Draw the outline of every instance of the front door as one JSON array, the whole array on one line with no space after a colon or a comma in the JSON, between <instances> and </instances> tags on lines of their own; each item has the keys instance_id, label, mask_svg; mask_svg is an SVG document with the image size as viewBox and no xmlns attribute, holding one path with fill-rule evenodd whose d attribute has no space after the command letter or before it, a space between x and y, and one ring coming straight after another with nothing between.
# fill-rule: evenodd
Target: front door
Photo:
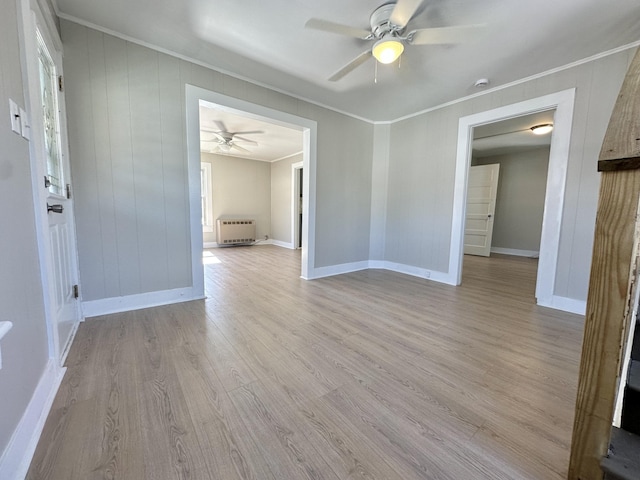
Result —
<instances>
[{"instance_id":1,"label":"front door","mask_svg":"<svg viewBox=\"0 0 640 480\"><path fill-rule=\"evenodd\" d=\"M49 33L36 22L35 27L35 47L37 51L37 68L34 64L29 74L38 78L30 83L35 91L31 92L32 126L32 150L37 168L33 171L37 177L36 208L40 210L38 218L42 219L44 239L42 246L45 284L48 303L47 308L53 357L62 362L81 316L78 297L79 293L78 280L77 252L74 221L73 192L70 179L63 91L61 52L54 46Z\"/></svg>"},{"instance_id":2,"label":"front door","mask_svg":"<svg viewBox=\"0 0 640 480\"><path fill-rule=\"evenodd\" d=\"M464 253L488 257L490 253L494 219L499 170L499 164L470 166L468 183L464 239Z\"/></svg>"}]
</instances>

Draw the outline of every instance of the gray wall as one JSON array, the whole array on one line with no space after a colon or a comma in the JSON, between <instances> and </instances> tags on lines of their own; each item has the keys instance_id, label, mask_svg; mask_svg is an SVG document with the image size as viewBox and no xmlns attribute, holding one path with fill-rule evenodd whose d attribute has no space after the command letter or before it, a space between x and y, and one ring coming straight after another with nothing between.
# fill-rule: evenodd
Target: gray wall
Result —
<instances>
[{"instance_id":1,"label":"gray wall","mask_svg":"<svg viewBox=\"0 0 640 480\"><path fill-rule=\"evenodd\" d=\"M472 159L472 165L500 164L492 242L492 247L496 247L539 252L549 158L549 147L519 153L477 158Z\"/></svg>"},{"instance_id":2,"label":"gray wall","mask_svg":"<svg viewBox=\"0 0 640 480\"><path fill-rule=\"evenodd\" d=\"M271 167L269 163L254 160L207 153L202 153L201 161L211 163L213 202L213 215L214 225L219 217L227 217L250 218L256 220L256 238L261 239L266 235L270 235L271 225ZM215 225L214 233L204 233L204 242L216 242Z\"/></svg>"},{"instance_id":3,"label":"gray wall","mask_svg":"<svg viewBox=\"0 0 640 480\"><path fill-rule=\"evenodd\" d=\"M292 244L293 240L291 233L292 220L291 216L293 195L292 168L293 163L303 162L302 153L276 162L271 163L271 239L288 244Z\"/></svg>"},{"instance_id":4,"label":"gray wall","mask_svg":"<svg viewBox=\"0 0 640 480\"><path fill-rule=\"evenodd\" d=\"M600 148L611 113L626 71L636 51L628 50L623 52L494 92L480 96L392 124L389 167L385 259L437 271L448 271L458 127L459 118L465 116L571 88L576 87L576 94L559 253L559 260L555 286L555 295L580 300L586 300L599 181L596 164Z\"/></svg>"},{"instance_id":5,"label":"gray wall","mask_svg":"<svg viewBox=\"0 0 640 480\"><path fill-rule=\"evenodd\" d=\"M10 97L24 108L25 102L23 93L26 86L21 74L20 52L18 42L16 2L3 2L0 23L0 103L2 107L0 121L0 204L11 208L3 208L0 238L0 321L11 321L14 325L0 345L2 356L2 368L0 374L0 457L1 457L31 398L47 363L48 355L47 336L37 246L28 142L12 132L10 127L8 106Z\"/></svg>"},{"instance_id":6,"label":"gray wall","mask_svg":"<svg viewBox=\"0 0 640 480\"><path fill-rule=\"evenodd\" d=\"M368 258L371 187L371 151L373 140L372 125L114 37L68 21L62 20L61 27L65 51L66 91L72 170L76 187L76 215L80 271L83 284L83 300L93 300L187 286L191 284L185 122L185 84L190 84L318 122L316 242L315 267L360 261Z\"/></svg>"}]
</instances>

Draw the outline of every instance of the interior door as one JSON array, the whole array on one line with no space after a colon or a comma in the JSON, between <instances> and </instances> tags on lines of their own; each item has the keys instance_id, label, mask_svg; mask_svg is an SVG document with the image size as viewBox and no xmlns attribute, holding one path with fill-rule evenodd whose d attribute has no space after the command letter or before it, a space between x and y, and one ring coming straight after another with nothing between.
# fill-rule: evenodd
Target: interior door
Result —
<instances>
[{"instance_id":1,"label":"interior door","mask_svg":"<svg viewBox=\"0 0 640 480\"><path fill-rule=\"evenodd\" d=\"M45 225L42 231L47 238L43 240L43 253L45 268L45 286L48 291L48 303L47 308L53 350L52 354L58 361L62 362L81 316L78 297L79 293L76 243L72 194L64 107L61 54L60 48L56 48L49 33L35 21L35 48L37 52L37 68L34 64L29 74L38 78L29 80L35 91L31 93L32 125L32 149L38 167L35 173L40 191L36 192L37 209L43 209L39 217Z\"/></svg>"},{"instance_id":2,"label":"interior door","mask_svg":"<svg viewBox=\"0 0 640 480\"><path fill-rule=\"evenodd\" d=\"M464 253L489 257L490 253L493 229L499 170L499 164L471 166L469 172L465 221L464 244Z\"/></svg>"}]
</instances>

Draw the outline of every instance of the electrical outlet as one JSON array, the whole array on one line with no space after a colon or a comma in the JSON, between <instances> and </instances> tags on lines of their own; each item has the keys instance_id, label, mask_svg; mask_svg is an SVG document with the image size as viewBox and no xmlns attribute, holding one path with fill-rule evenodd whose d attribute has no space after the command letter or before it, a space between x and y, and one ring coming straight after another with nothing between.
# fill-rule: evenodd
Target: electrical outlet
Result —
<instances>
[{"instance_id":1,"label":"electrical outlet","mask_svg":"<svg viewBox=\"0 0 640 480\"><path fill-rule=\"evenodd\" d=\"M21 131L20 110L16 102L9 98L10 107L11 125L12 131L20 135Z\"/></svg>"}]
</instances>

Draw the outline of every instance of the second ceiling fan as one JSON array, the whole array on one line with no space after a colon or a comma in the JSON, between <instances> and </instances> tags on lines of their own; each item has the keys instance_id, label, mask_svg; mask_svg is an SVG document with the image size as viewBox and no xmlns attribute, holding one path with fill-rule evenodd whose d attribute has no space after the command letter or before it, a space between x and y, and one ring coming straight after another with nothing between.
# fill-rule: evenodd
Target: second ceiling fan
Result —
<instances>
[{"instance_id":1,"label":"second ceiling fan","mask_svg":"<svg viewBox=\"0 0 640 480\"><path fill-rule=\"evenodd\" d=\"M229 132L224 122L217 120L213 122L218 126L218 130L202 128L202 131L212 135L214 137L210 140L203 140L203 143L214 143L217 150L225 153L235 149L244 153L251 153L249 150L237 144L240 143L259 145L256 141L241 137L239 135L262 134L265 132L260 130L248 131Z\"/></svg>"},{"instance_id":2,"label":"second ceiling fan","mask_svg":"<svg viewBox=\"0 0 640 480\"><path fill-rule=\"evenodd\" d=\"M392 63L400 57L406 45L437 45L462 43L473 35L478 26L473 25L414 29L410 30L406 27L424 1L422 0L399 0L394 3L387 3L377 8L371 15L369 20L370 30L348 26L321 19L312 18L304 25L308 28L344 35L364 40L375 41L373 47L363 52L331 76L328 81L336 82L372 57L384 64Z\"/></svg>"}]
</instances>

